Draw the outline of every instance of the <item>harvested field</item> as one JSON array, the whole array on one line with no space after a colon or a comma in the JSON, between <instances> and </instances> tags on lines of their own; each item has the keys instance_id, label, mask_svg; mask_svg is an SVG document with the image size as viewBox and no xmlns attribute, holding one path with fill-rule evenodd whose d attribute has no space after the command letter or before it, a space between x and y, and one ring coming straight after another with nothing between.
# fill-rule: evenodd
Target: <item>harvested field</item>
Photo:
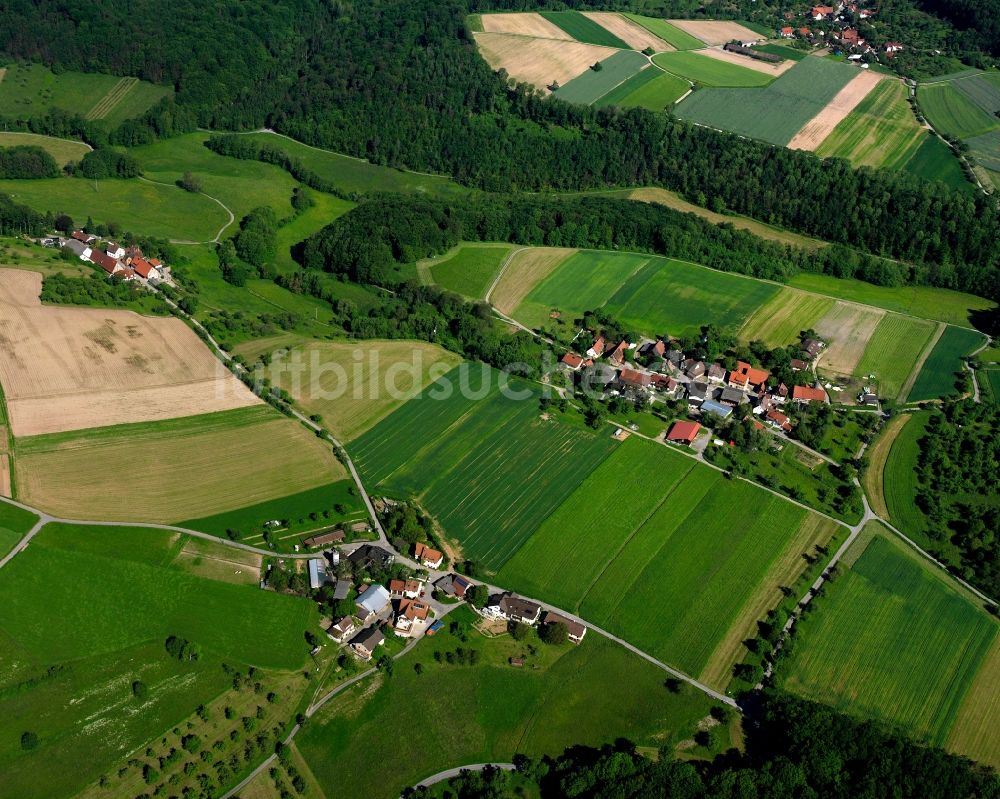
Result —
<instances>
[{"instance_id":1,"label":"harvested field","mask_svg":"<svg viewBox=\"0 0 1000 799\"><path fill-rule=\"evenodd\" d=\"M885 467L893 444L905 425L912 417L907 414L901 414L894 417L889 421L876 441L867 450L869 465L862 478L863 486L870 505L873 511L882 518L888 520L890 516L886 500L885 489Z\"/></svg>"},{"instance_id":2,"label":"harvested field","mask_svg":"<svg viewBox=\"0 0 1000 799\"><path fill-rule=\"evenodd\" d=\"M745 67L775 77L779 76L795 66L797 62L793 60L786 60L776 64L758 60L720 48L713 47L699 51L700 54L722 61Z\"/></svg>"},{"instance_id":3,"label":"harvested field","mask_svg":"<svg viewBox=\"0 0 1000 799\"><path fill-rule=\"evenodd\" d=\"M572 37L560 28L547 20L537 13L498 13L481 15L483 32L491 33L514 34L533 37L573 41Z\"/></svg>"},{"instance_id":4,"label":"harvested field","mask_svg":"<svg viewBox=\"0 0 1000 799\"><path fill-rule=\"evenodd\" d=\"M145 317L123 310L42 306L38 297L42 276L29 271L0 269L0 376L14 435L18 437L194 415L260 404L259 400L217 360L191 329L178 319Z\"/></svg>"},{"instance_id":5,"label":"harvested field","mask_svg":"<svg viewBox=\"0 0 1000 799\"><path fill-rule=\"evenodd\" d=\"M758 41L764 37L752 30L736 22L726 21L719 21L672 19L667 22L675 27L710 45L722 45L735 39L743 41Z\"/></svg>"},{"instance_id":6,"label":"harvested field","mask_svg":"<svg viewBox=\"0 0 1000 799\"><path fill-rule=\"evenodd\" d=\"M486 299L490 302L502 313L510 315L532 289L554 271L557 266L577 251L569 248L525 248L514 253L499 280Z\"/></svg>"},{"instance_id":7,"label":"harvested field","mask_svg":"<svg viewBox=\"0 0 1000 799\"><path fill-rule=\"evenodd\" d=\"M884 80L840 123L815 151L821 157L844 157L856 166L862 165L900 169L906 164L919 148L927 135L926 129L918 123L907 100L908 91L902 82L895 80Z\"/></svg>"},{"instance_id":8,"label":"harvested field","mask_svg":"<svg viewBox=\"0 0 1000 799\"><path fill-rule=\"evenodd\" d=\"M624 16L645 28L675 49L682 50L699 49L703 48L704 42L672 25L664 19L643 16L626 12Z\"/></svg>"},{"instance_id":9,"label":"harvested field","mask_svg":"<svg viewBox=\"0 0 1000 799\"><path fill-rule=\"evenodd\" d=\"M828 341L829 345L822 355L820 361L821 368L843 375L853 375L878 324L886 314L885 311L838 301L828 313L816 323L814 328L818 334Z\"/></svg>"},{"instance_id":10,"label":"harvested field","mask_svg":"<svg viewBox=\"0 0 1000 799\"><path fill-rule=\"evenodd\" d=\"M266 406L190 418L36 437L18 441L15 454L15 477L21 499L57 515L92 519L168 523L178 520L215 514L324 485L347 474L328 448L296 421L284 418Z\"/></svg>"},{"instance_id":11,"label":"harvested field","mask_svg":"<svg viewBox=\"0 0 1000 799\"><path fill-rule=\"evenodd\" d=\"M1000 768L1000 737L996 734L1000 721L1000 691L996 690L1000 682L1000 637L998 637L984 659L960 708L945 745L949 749L995 768Z\"/></svg>"},{"instance_id":12,"label":"harvested field","mask_svg":"<svg viewBox=\"0 0 1000 799\"><path fill-rule=\"evenodd\" d=\"M672 46L645 28L628 19L621 14L610 12L582 12L584 16L600 25L634 49L640 51L650 47L657 52L673 50Z\"/></svg>"},{"instance_id":13,"label":"harvested field","mask_svg":"<svg viewBox=\"0 0 1000 799\"><path fill-rule=\"evenodd\" d=\"M509 75L517 80L531 84L546 92L552 83L564 84L581 74L597 61L601 61L620 51L610 48L576 42L493 33L475 33L474 37L485 60L494 70L505 69Z\"/></svg>"},{"instance_id":14,"label":"harvested field","mask_svg":"<svg viewBox=\"0 0 1000 799\"><path fill-rule=\"evenodd\" d=\"M879 74L867 70L863 70L837 93L830 102L791 139L787 146L791 149L815 151L820 145L847 116L860 104L882 79Z\"/></svg>"},{"instance_id":15,"label":"harvested field","mask_svg":"<svg viewBox=\"0 0 1000 799\"><path fill-rule=\"evenodd\" d=\"M767 303L759 308L750 318L740 331L740 337L746 341L760 340L772 347L783 346L798 341L800 331L812 328L834 306L834 299L786 288L781 290Z\"/></svg>"}]
</instances>

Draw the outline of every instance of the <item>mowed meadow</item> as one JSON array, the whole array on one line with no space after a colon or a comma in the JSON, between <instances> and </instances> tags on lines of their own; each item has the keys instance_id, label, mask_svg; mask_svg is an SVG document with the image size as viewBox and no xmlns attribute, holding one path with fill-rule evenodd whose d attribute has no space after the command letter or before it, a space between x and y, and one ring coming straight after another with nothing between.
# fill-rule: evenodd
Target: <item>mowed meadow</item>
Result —
<instances>
[{"instance_id":1,"label":"mowed meadow","mask_svg":"<svg viewBox=\"0 0 1000 799\"><path fill-rule=\"evenodd\" d=\"M946 574L919 556L898 539L874 523L857 541L841 572L816 603L816 607L800 621L793 654L781 667L781 683L788 690L813 700L831 704L842 712L878 719L930 744L949 747L963 754L974 754L988 764L1000 765L1000 751L994 731L1000 718L995 692L997 621L951 583Z\"/></svg>"},{"instance_id":2,"label":"mowed meadow","mask_svg":"<svg viewBox=\"0 0 1000 799\"><path fill-rule=\"evenodd\" d=\"M4 795L36 799L76 794L84 785L123 764L125 758L225 691L233 679L222 670L222 663L281 671L301 669L307 656L304 630L316 628L316 607L306 600L206 576L205 565L214 554L191 546L187 536L141 528L96 528L49 524L0 573L0 600L8 610L0 619L0 757ZM173 634L197 643L204 653L198 661L182 662L167 655L163 641ZM26 729L38 735L38 748L23 752L18 741ZM149 689L144 699L135 698L131 686L138 679ZM229 562L228 575L240 568Z\"/></svg>"}]
</instances>

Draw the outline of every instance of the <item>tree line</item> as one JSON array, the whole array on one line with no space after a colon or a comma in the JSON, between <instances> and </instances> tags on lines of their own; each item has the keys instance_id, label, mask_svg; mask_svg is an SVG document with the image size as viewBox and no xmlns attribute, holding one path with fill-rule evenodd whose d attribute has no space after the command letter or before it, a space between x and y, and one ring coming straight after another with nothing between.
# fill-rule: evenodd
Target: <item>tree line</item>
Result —
<instances>
[{"instance_id":1,"label":"tree line","mask_svg":"<svg viewBox=\"0 0 1000 799\"><path fill-rule=\"evenodd\" d=\"M58 165L49 153L41 147L32 145L21 145L12 147L0 147L0 178L7 179L35 179L57 177L59 173Z\"/></svg>"}]
</instances>

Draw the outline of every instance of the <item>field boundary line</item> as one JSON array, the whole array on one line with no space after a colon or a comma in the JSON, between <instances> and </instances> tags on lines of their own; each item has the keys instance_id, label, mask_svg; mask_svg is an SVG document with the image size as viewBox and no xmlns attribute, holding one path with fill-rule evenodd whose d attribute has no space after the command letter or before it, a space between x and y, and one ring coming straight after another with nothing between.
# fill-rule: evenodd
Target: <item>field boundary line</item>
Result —
<instances>
[{"instance_id":1,"label":"field boundary line","mask_svg":"<svg viewBox=\"0 0 1000 799\"><path fill-rule=\"evenodd\" d=\"M936 329L919 357L906 381L901 388L896 401L900 404L905 404L910 392L932 351L939 341L946 329L946 325L939 322Z\"/></svg>"}]
</instances>

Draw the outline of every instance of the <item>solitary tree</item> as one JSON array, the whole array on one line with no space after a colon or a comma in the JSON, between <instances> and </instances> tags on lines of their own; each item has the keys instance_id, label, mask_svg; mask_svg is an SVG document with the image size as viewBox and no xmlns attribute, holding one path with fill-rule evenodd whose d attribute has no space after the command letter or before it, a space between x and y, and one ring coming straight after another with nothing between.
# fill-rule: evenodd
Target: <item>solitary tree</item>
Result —
<instances>
[{"instance_id":1,"label":"solitary tree","mask_svg":"<svg viewBox=\"0 0 1000 799\"><path fill-rule=\"evenodd\" d=\"M187 191L194 193L200 193L202 190L202 184L200 180L190 172L185 172L182 178L179 182L180 187Z\"/></svg>"},{"instance_id":2,"label":"solitary tree","mask_svg":"<svg viewBox=\"0 0 1000 799\"><path fill-rule=\"evenodd\" d=\"M560 645L565 644L568 640L568 629L566 624L560 622L558 623L543 624L539 631L539 636L542 641L551 645Z\"/></svg>"},{"instance_id":3,"label":"solitary tree","mask_svg":"<svg viewBox=\"0 0 1000 799\"><path fill-rule=\"evenodd\" d=\"M35 749L38 744L38 739L37 734L31 731L26 731L21 735L20 743L22 750L27 751Z\"/></svg>"}]
</instances>

